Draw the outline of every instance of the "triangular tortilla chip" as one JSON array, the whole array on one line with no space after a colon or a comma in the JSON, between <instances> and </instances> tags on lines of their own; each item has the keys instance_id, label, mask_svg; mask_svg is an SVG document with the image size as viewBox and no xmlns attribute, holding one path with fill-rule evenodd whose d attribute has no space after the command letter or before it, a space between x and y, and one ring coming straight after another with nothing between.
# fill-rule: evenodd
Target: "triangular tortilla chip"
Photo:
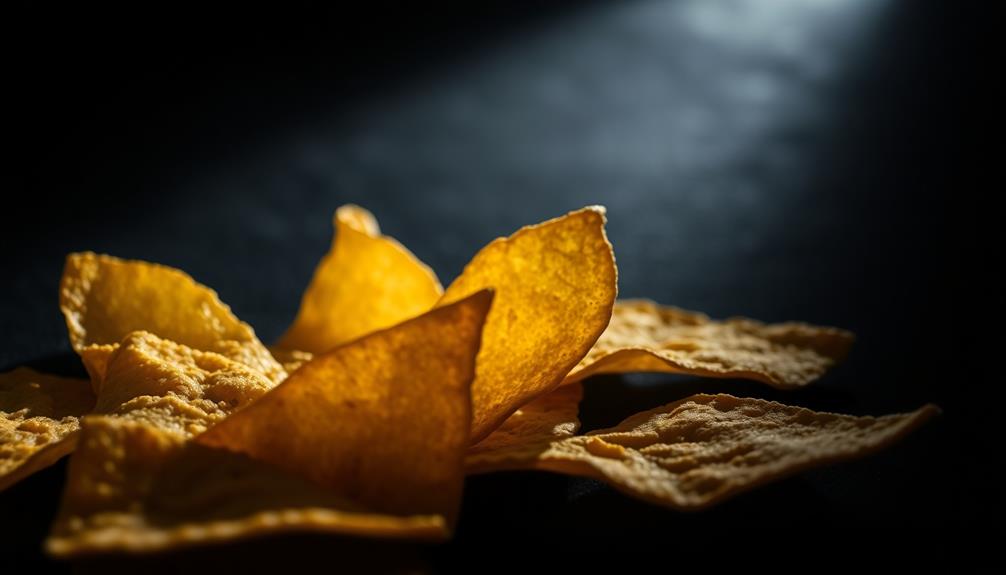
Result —
<instances>
[{"instance_id":1,"label":"triangular tortilla chip","mask_svg":"<svg viewBox=\"0 0 1006 575\"><path fill-rule=\"evenodd\" d=\"M72 346L82 358L91 376L95 391L99 390L109 356L121 339L131 332L144 331L198 350L215 352L260 371L276 383L285 378L286 373L257 338L251 327L237 319L212 289L198 283L182 271L162 265L85 252L68 255L60 288L60 307L65 317Z\"/></svg>"},{"instance_id":2,"label":"triangular tortilla chip","mask_svg":"<svg viewBox=\"0 0 1006 575\"><path fill-rule=\"evenodd\" d=\"M330 250L319 264L309 285L304 293L297 317L276 347L320 353L374 331L388 327L428 311L439 299L443 290L433 271L393 238L381 235L376 220L368 211L353 205L345 205L337 210L334 220L336 234Z\"/></svg>"},{"instance_id":3,"label":"triangular tortilla chip","mask_svg":"<svg viewBox=\"0 0 1006 575\"><path fill-rule=\"evenodd\" d=\"M298 369L305 363L313 359L314 354L305 351L281 348L274 346L270 346L269 349L273 356L283 367L288 374L291 374Z\"/></svg>"},{"instance_id":4,"label":"triangular tortilla chip","mask_svg":"<svg viewBox=\"0 0 1006 575\"><path fill-rule=\"evenodd\" d=\"M470 390L483 325L493 297L487 290L388 329L364 337L316 357L270 393L196 438L200 444L230 449L307 477L370 510L394 515L439 514L452 526L460 501L471 416Z\"/></svg>"},{"instance_id":5,"label":"triangular tortilla chip","mask_svg":"<svg viewBox=\"0 0 1006 575\"><path fill-rule=\"evenodd\" d=\"M95 407L95 412L120 416L191 436L201 433L230 414L245 407L265 393L275 385L259 371L215 353L195 350L146 332L133 332L123 339L108 361L107 370Z\"/></svg>"},{"instance_id":6,"label":"triangular tortilla chip","mask_svg":"<svg viewBox=\"0 0 1006 575\"><path fill-rule=\"evenodd\" d=\"M781 389L797 388L812 382L845 357L854 340L853 334L844 330L795 322L767 324L744 318L713 321L703 314L657 304L647 300L621 300L615 303L610 323L588 354L566 378L566 382L578 381L597 373L660 372L688 374L710 377L753 379Z\"/></svg>"},{"instance_id":7,"label":"triangular tortilla chip","mask_svg":"<svg viewBox=\"0 0 1006 575\"><path fill-rule=\"evenodd\" d=\"M578 418L579 404L583 395L583 388L579 383L562 386L534 400L520 408L486 438L469 448L466 460L466 469L469 474L489 472L508 468L510 460L521 462L535 457L554 441L574 436L581 424Z\"/></svg>"},{"instance_id":8,"label":"triangular tortilla chip","mask_svg":"<svg viewBox=\"0 0 1006 575\"><path fill-rule=\"evenodd\" d=\"M553 442L546 448L522 462L515 458L497 464L498 469L536 469L594 478L611 484L616 489L649 502L681 510L695 510L710 506L754 487L814 467L864 456L890 446L940 411L931 404L911 413L874 417L859 417L818 412L758 399L745 399L722 395L695 395L659 408L634 415L612 428Z\"/></svg>"},{"instance_id":9,"label":"triangular tortilla chip","mask_svg":"<svg viewBox=\"0 0 1006 575\"><path fill-rule=\"evenodd\" d=\"M474 415L472 430L473 443L485 438L518 408L559 385L568 372L583 358L608 323L616 294L617 275L612 250L604 231L604 208L588 207L540 224L524 227L509 237L496 239L481 250L447 289L440 305L456 301L480 289L491 287L496 291L496 299L487 321L472 391Z\"/></svg>"},{"instance_id":10,"label":"triangular tortilla chip","mask_svg":"<svg viewBox=\"0 0 1006 575\"><path fill-rule=\"evenodd\" d=\"M313 531L384 537L442 539L448 531L442 515L391 516L370 512L352 501L307 480L245 456L222 449L210 448L185 439L184 435L119 418L89 416L84 418L79 449L71 459L61 508L45 547L50 554L63 557L87 553L116 551L149 552L276 533Z\"/></svg>"},{"instance_id":11,"label":"triangular tortilla chip","mask_svg":"<svg viewBox=\"0 0 1006 575\"><path fill-rule=\"evenodd\" d=\"M28 476L54 463L74 449L80 418L94 407L95 398L88 381L38 373L28 368L21 367L7 373L0 373L0 490L5 489Z\"/></svg>"}]
</instances>

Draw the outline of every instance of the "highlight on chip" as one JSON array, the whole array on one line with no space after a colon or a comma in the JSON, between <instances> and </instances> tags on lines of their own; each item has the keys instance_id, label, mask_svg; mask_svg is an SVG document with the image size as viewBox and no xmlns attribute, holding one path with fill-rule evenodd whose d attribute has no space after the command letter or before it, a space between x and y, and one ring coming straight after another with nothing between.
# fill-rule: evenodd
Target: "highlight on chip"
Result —
<instances>
[{"instance_id":1,"label":"highlight on chip","mask_svg":"<svg viewBox=\"0 0 1006 575\"><path fill-rule=\"evenodd\" d=\"M256 336L252 328L235 317L228 306L221 301L213 290L198 283L185 272L162 265L85 252L70 254L67 258L60 286L60 307L65 317L72 346L81 357L91 376L95 391L99 390L109 356L122 338L133 331L146 331L194 349L215 352L260 371L277 384L287 374Z\"/></svg>"},{"instance_id":2,"label":"highlight on chip","mask_svg":"<svg viewBox=\"0 0 1006 575\"><path fill-rule=\"evenodd\" d=\"M745 399L722 395L697 395L629 417L616 427L558 441L523 461L513 457L497 469L536 469L594 478L606 482L622 492L658 505L681 510L696 510L712 505L757 486L810 468L869 455L891 445L940 412L934 405L927 405L911 413L872 417L859 417L818 412L758 399Z\"/></svg>"},{"instance_id":3,"label":"highlight on chip","mask_svg":"<svg viewBox=\"0 0 1006 575\"><path fill-rule=\"evenodd\" d=\"M469 448L466 459L466 469L469 474L484 473L508 468L512 461L523 462L534 458L554 441L574 436L581 424L578 418L579 404L583 395L582 385L578 383L564 385L524 405L508 418L486 438Z\"/></svg>"},{"instance_id":4,"label":"highlight on chip","mask_svg":"<svg viewBox=\"0 0 1006 575\"><path fill-rule=\"evenodd\" d=\"M215 353L196 350L142 331L129 333L116 347L107 364L107 372L97 398L95 412L113 415L141 421L153 426L178 432L188 436L197 435L234 412L245 407L266 393L275 384L259 371Z\"/></svg>"},{"instance_id":5,"label":"highlight on chip","mask_svg":"<svg viewBox=\"0 0 1006 575\"><path fill-rule=\"evenodd\" d=\"M313 353L321 353L371 332L391 326L430 310L444 292L434 272L397 241L381 234L376 220L369 211L354 205L344 205L337 210L334 219L335 234L330 251L321 260L303 296L297 317L278 343L276 347Z\"/></svg>"},{"instance_id":6,"label":"highlight on chip","mask_svg":"<svg viewBox=\"0 0 1006 575\"><path fill-rule=\"evenodd\" d=\"M88 415L83 421L79 448L71 459L60 510L46 542L47 552L58 557L113 551L150 552L285 532L312 532L345 533L376 537L443 538L448 529L442 516L436 514L396 516L375 513L342 496L298 476L240 454L195 443L181 434L121 418Z\"/></svg>"},{"instance_id":7,"label":"highlight on chip","mask_svg":"<svg viewBox=\"0 0 1006 575\"><path fill-rule=\"evenodd\" d=\"M79 418L92 409L95 398L88 381L38 373L28 368L21 367L12 371L0 374L0 491L7 488L28 476L54 463L74 450L79 424Z\"/></svg>"},{"instance_id":8,"label":"highlight on chip","mask_svg":"<svg viewBox=\"0 0 1006 575\"><path fill-rule=\"evenodd\" d=\"M373 511L397 516L438 514L452 527L460 502L471 417L471 386L483 326L494 295L485 289L459 301L316 356L275 389L245 409L224 420L194 440L204 445L229 449L303 476Z\"/></svg>"},{"instance_id":9,"label":"highlight on chip","mask_svg":"<svg viewBox=\"0 0 1006 575\"><path fill-rule=\"evenodd\" d=\"M567 382L578 381L593 375L606 373L657 372L688 374L708 377L753 379L783 390L801 387L815 380L846 356L854 340L853 333L836 328L815 326L797 322L766 324L742 317L715 322L703 314L657 304L648 300L621 300L615 303L610 323L591 350L566 378Z\"/></svg>"},{"instance_id":10,"label":"highlight on chip","mask_svg":"<svg viewBox=\"0 0 1006 575\"><path fill-rule=\"evenodd\" d=\"M494 305L487 319L472 392L474 415L472 427L473 444L483 439L521 406L555 388L589 350L608 323L617 290L617 274L612 250L604 231L604 209L595 205L542 223L522 228L508 238L498 238L478 252L461 274L447 289L439 306L454 302L488 286L496 290Z\"/></svg>"}]
</instances>

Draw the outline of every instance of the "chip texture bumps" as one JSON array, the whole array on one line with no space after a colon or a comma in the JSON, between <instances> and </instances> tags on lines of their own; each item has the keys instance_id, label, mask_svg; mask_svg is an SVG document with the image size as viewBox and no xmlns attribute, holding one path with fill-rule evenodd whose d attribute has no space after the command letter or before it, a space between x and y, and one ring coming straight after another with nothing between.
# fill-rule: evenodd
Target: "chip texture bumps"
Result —
<instances>
[{"instance_id":1,"label":"chip texture bumps","mask_svg":"<svg viewBox=\"0 0 1006 575\"><path fill-rule=\"evenodd\" d=\"M90 411L96 399L87 381L38 373L28 368L18 368L12 371L0 374L0 490L5 489L24 478L52 464L73 450L79 425L79 417Z\"/></svg>"},{"instance_id":2,"label":"chip texture bumps","mask_svg":"<svg viewBox=\"0 0 1006 575\"><path fill-rule=\"evenodd\" d=\"M306 477L373 511L399 516L439 514L452 526L460 501L471 416L470 390L483 324L494 296L486 289L452 305L442 307L388 329L364 337L314 358L263 398L195 438L201 444L233 450Z\"/></svg>"},{"instance_id":3,"label":"chip texture bumps","mask_svg":"<svg viewBox=\"0 0 1006 575\"><path fill-rule=\"evenodd\" d=\"M493 307L487 319L472 392L474 414L472 430L473 443L482 440L521 406L556 387L591 347L608 323L617 290L614 257L604 231L604 208L588 207L540 224L523 228L507 238L496 239L481 250L447 289L440 305L456 301L480 289L491 287L497 291Z\"/></svg>"},{"instance_id":4,"label":"chip texture bumps","mask_svg":"<svg viewBox=\"0 0 1006 575\"><path fill-rule=\"evenodd\" d=\"M434 272L394 239L381 235L376 220L368 211L353 205L345 205L337 210L334 220L336 235L329 253L324 256L303 296L297 317L279 343L279 347L315 353L320 353L374 331L388 327L429 310L439 299L443 290Z\"/></svg>"},{"instance_id":5,"label":"chip texture bumps","mask_svg":"<svg viewBox=\"0 0 1006 575\"><path fill-rule=\"evenodd\" d=\"M667 372L713 377L754 379L782 389L801 387L820 377L830 367L844 358L853 342L853 334L844 330L792 322L767 325L757 321L743 318L713 321L703 314L660 305L646 300L622 300L615 303L610 324L587 355L565 380L578 381L596 373Z\"/></svg>"},{"instance_id":6,"label":"chip texture bumps","mask_svg":"<svg viewBox=\"0 0 1006 575\"><path fill-rule=\"evenodd\" d=\"M72 346L81 356L98 390L110 354L121 339L133 331L146 331L195 349L215 352L260 371L277 383L287 375L259 340L250 326L238 320L212 289L198 283L182 271L162 265L85 252L68 255L60 288L60 307L65 317Z\"/></svg>"},{"instance_id":7,"label":"chip texture bumps","mask_svg":"<svg viewBox=\"0 0 1006 575\"><path fill-rule=\"evenodd\" d=\"M264 534L292 531L333 532L382 537L442 538L447 531L442 517L436 515L390 516L371 512L345 498L297 476L239 454L200 445L177 433L120 418L88 416L83 421L79 448L71 459L60 511L45 546L52 555L64 557L82 553L118 551L142 552L162 550Z\"/></svg>"},{"instance_id":8,"label":"chip texture bumps","mask_svg":"<svg viewBox=\"0 0 1006 575\"><path fill-rule=\"evenodd\" d=\"M579 406L583 393L582 384L576 383L562 386L524 405L486 438L471 447L466 458L467 473L484 473L507 467L511 461L526 461L535 457L556 440L571 437L578 431L580 424L578 417Z\"/></svg>"},{"instance_id":9,"label":"chip texture bumps","mask_svg":"<svg viewBox=\"0 0 1006 575\"><path fill-rule=\"evenodd\" d=\"M273 387L273 382L256 370L215 353L195 350L146 332L133 332L123 339L108 361L107 372L97 399L96 412L120 416L191 436L202 432L228 415L250 404Z\"/></svg>"},{"instance_id":10,"label":"chip texture bumps","mask_svg":"<svg viewBox=\"0 0 1006 575\"><path fill-rule=\"evenodd\" d=\"M930 404L912 413L873 417L858 417L817 412L758 399L745 399L722 395L698 395L629 417L616 427L557 441L524 462L512 459L508 469L537 469L590 477L610 483L614 488L649 502L681 510L700 509L767 482L814 467L876 452L903 437L940 411Z\"/></svg>"}]
</instances>

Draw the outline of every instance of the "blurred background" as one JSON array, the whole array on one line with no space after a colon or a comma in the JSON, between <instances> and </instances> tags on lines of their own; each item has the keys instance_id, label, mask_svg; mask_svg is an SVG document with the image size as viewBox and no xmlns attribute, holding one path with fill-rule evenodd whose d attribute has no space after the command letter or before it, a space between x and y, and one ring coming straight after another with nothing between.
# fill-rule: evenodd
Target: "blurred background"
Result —
<instances>
[{"instance_id":1,"label":"blurred background","mask_svg":"<svg viewBox=\"0 0 1006 575\"><path fill-rule=\"evenodd\" d=\"M70 251L91 250L178 266L212 288L269 343L293 320L300 295L331 239L331 214L342 203L355 202L373 211L384 229L435 269L446 286L484 243L521 227L590 204L605 204L624 297L645 297L718 316L744 315L772 322L794 319L849 328L860 336L851 360L810 390L785 394L742 382L639 376L590 381L582 417L585 429L612 425L632 413L699 391L722 391L859 414L882 414L939 402L946 416L883 456L794 478L699 516L670 513L629 500L593 482L533 474L510 474L471 480L458 539L433 553L433 566L449 565L454 550L482 543L503 531L529 545L557 537L681 537L734 527L832 529L854 544L887 547L858 528L967 529L990 514L987 415L973 397L990 385L998 344L990 326L1002 317L1002 286L987 272L1002 267L995 213L980 205L988 153L975 138L1000 117L985 105L1001 101L977 81L994 70L978 58L991 19L979 9L950 2L875 0L636 0L621 2L483 2L459 7L393 4L182 10L29 7L6 21L5 124L8 141L0 298L0 370L29 362L52 371L82 372L68 346L56 298L63 257ZM18 534L24 560L33 562L56 500L64 471L60 465L0 496L2 509L34 525Z\"/></svg>"}]
</instances>

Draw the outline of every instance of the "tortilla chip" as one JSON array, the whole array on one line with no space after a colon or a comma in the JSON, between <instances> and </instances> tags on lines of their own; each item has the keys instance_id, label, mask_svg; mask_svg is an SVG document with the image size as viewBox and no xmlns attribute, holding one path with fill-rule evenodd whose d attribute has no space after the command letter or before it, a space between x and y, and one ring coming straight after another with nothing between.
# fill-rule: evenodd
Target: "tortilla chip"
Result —
<instances>
[{"instance_id":1,"label":"tortilla chip","mask_svg":"<svg viewBox=\"0 0 1006 575\"><path fill-rule=\"evenodd\" d=\"M294 322L279 342L278 347L320 353L374 331L394 325L430 310L440 297L443 290L434 272L394 239L381 235L376 220L368 211L353 205L345 205L337 210L334 220L336 235L330 250L316 268L314 276L303 296L300 309Z\"/></svg>"},{"instance_id":2,"label":"tortilla chip","mask_svg":"<svg viewBox=\"0 0 1006 575\"><path fill-rule=\"evenodd\" d=\"M0 490L4 490L22 479L54 463L74 449L80 417L91 410L96 400L87 381L38 373L30 369L22 367L0 375Z\"/></svg>"},{"instance_id":3,"label":"tortilla chip","mask_svg":"<svg viewBox=\"0 0 1006 575\"><path fill-rule=\"evenodd\" d=\"M268 349L273 356L283 367L288 374L291 374L313 358L314 354L306 351L287 349L272 346Z\"/></svg>"},{"instance_id":4,"label":"tortilla chip","mask_svg":"<svg viewBox=\"0 0 1006 575\"><path fill-rule=\"evenodd\" d=\"M483 324L494 296L487 289L461 301L365 337L318 356L298 369L288 380L250 406L228 418L194 440L204 445L229 449L304 476L373 511L399 516L436 514L444 517L446 526L453 525L460 501L471 416L470 390Z\"/></svg>"},{"instance_id":5,"label":"tortilla chip","mask_svg":"<svg viewBox=\"0 0 1006 575\"><path fill-rule=\"evenodd\" d=\"M485 438L522 405L555 388L588 351L608 323L617 290L614 257L604 231L604 208L588 207L540 224L524 227L508 238L497 238L476 254L460 276L448 287L440 305L456 301L480 289L490 287L496 290L495 302L487 320L472 391L474 415L472 429L473 444Z\"/></svg>"},{"instance_id":6,"label":"tortilla chip","mask_svg":"<svg viewBox=\"0 0 1006 575\"><path fill-rule=\"evenodd\" d=\"M89 416L84 419L79 449L71 459L61 508L45 547L50 554L63 557L87 553L116 551L147 552L291 531L344 533L379 537L444 538L447 530L443 517L436 515L391 516L373 513L337 494L304 479L243 455L200 445L176 433L120 418Z\"/></svg>"},{"instance_id":7,"label":"tortilla chip","mask_svg":"<svg viewBox=\"0 0 1006 575\"><path fill-rule=\"evenodd\" d=\"M579 383L562 386L536 399L520 408L485 439L470 447L465 461L468 474L489 472L509 467L509 461L526 461L535 457L555 441L574 436L581 424L578 418L579 405L584 391Z\"/></svg>"},{"instance_id":8,"label":"tortilla chip","mask_svg":"<svg viewBox=\"0 0 1006 575\"><path fill-rule=\"evenodd\" d=\"M91 376L95 391L99 391L108 359L118 342L131 332L146 331L195 349L214 352L258 370L277 383L285 378L285 372L256 337L252 328L235 317L228 306L221 302L214 291L198 283L182 271L162 265L85 252L68 255L60 288L60 307L65 317L72 346L82 358Z\"/></svg>"},{"instance_id":9,"label":"tortilla chip","mask_svg":"<svg viewBox=\"0 0 1006 575\"><path fill-rule=\"evenodd\" d=\"M594 478L611 484L616 489L649 502L681 510L696 510L713 505L751 488L812 468L873 453L895 443L940 411L929 404L914 412L880 417L858 417L817 412L758 399L745 399L722 395L696 395L628 418L616 427L557 441L524 462L511 458L506 469L536 469Z\"/></svg>"},{"instance_id":10,"label":"tortilla chip","mask_svg":"<svg viewBox=\"0 0 1006 575\"><path fill-rule=\"evenodd\" d=\"M846 356L854 340L853 334L844 330L792 322L768 325L747 318L733 318L723 321L713 321L703 314L657 304L647 300L621 300L615 304L610 324L587 355L566 378L567 382L578 381L595 374L609 373L652 372L678 373L721 378L745 378L763 382L780 389L790 389L804 386L818 378Z\"/></svg>"},{"instance_id":11,"label":"tortilla chip","mask_svg":"<svg viewBox=\"0 0 1006 575\"><path fill-rule=\"evenodd\" d=\"M127 335L120 343L108 362L107 371L95 408L95 412L120 416L191 436L201 433L230 414L248 405L273 387L273 383L259 371L215 353L195 350L140 330Z\"/></svg>"}]
</instances>

